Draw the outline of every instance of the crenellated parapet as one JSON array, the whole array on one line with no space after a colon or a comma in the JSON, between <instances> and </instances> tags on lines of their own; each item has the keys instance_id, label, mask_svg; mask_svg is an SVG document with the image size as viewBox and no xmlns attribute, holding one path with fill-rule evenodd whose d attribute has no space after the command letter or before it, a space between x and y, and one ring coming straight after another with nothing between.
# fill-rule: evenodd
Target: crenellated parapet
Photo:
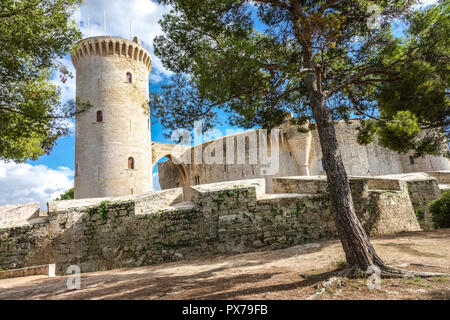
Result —
<instances>
[{"instance_id":1,"label":"crenellated parapet","mask_svg":"<svg viewBox=\"0 0 450 320\"><path fill-rule=\"evenodd\" d=\"M103 56L114 55L137 61L143 63L147 68L149 73L151 71L152 65L151 57L147 50L141 45L137 39L133 41L121 38L108 36L100 36L96 37L92 37L84 39L80 42L78 44L71 55L73 64L77 69L77 65L83 57L90 56Z\"/></svg>"}]
</instances>

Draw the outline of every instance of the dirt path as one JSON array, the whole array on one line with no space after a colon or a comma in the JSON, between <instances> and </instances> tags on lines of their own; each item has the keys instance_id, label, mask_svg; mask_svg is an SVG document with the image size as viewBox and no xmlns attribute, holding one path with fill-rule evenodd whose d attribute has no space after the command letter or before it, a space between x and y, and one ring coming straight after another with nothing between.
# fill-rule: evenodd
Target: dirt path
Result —
<instances>
[{"instance_id":1,"label":"dirt path","mask_svg":"<svg viewBox=\"0 0 450 320\"><path fill-rule=\"evenodd\" d=\"M81 278L81 290L68 290L66 286L67 277L48 278L41 276L0 280L0 299L304 299L316 292L315 285L331 275L328 273L343 264L344 256L339 241L329 241L277 250L183 261L130 269L123 269L83 274ZM402 233L397 235L372 238L372 242L380 255L390 263L408 269L444 272L450 273L450 228L435 231ZM450 299L450 277L428 279L382 279L380 290L369 290L364 279L354 280L345 280L343 286L331 286L317 299Z\"/></svg>"}]
</instances>

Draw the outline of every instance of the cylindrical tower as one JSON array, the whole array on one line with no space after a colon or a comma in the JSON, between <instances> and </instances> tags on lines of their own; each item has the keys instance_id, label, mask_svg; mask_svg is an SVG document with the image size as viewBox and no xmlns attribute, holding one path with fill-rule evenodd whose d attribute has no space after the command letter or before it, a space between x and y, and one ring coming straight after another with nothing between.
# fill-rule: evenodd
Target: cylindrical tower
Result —
<instances>
[{"instance_id":1,"label":"cylindrical tower","mask_svg":"<svg viewBox=\"0 0 450 320\"><path fill-rule=\"evenodd\" d=\"M151 167L152 162L150 120L148 105L149 87L148 78L152 65L151 56L136 37L133 41L115 37L103 36L83 39L72 54L72 61L76 69L76 96L80 103L90 102L92 108L76 117L75 154L75 199L126 195L141 193L152 190Z\"/></svg>"}]
</instances>

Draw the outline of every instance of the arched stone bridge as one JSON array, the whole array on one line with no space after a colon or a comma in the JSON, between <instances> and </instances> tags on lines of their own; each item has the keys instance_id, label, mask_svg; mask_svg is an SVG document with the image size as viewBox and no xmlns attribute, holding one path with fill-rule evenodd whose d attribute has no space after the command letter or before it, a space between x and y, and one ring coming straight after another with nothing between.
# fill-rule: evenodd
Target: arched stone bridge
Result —
<instances>
[{"instance_id":1,"label":"arched stone bridge","mask_svg":"<svg viewBox=\"0 0 450 320\"><path fill-rule=\"evenodd\" d=\"M156 142L152 142L152 169L161 158L166 157L173 159L180 159L183 153L190 148L190 146L186 146L173 144L162 143Z\"/></svg>"}]
</instances>

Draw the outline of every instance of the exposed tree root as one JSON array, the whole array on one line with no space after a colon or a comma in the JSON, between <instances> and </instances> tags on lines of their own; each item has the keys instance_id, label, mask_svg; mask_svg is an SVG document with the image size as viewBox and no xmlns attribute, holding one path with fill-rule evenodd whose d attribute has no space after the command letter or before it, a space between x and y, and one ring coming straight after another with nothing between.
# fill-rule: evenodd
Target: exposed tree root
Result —
<instances>
[{"instance_id":1,"label":"exposed tree root","mask_svg":"<svg viewBox=\"0 0 450 320\"><path fill-rule=\"evenodd\" d=\"M378 275L383 278L425 278L446 276L450 276L449 274L444 273L430 272L414 271L404 270L388 265L381 265L375 270L373 268L371 273L367 273L366 271L362 271L359 267L355 266L346 267L338 272L338 276L342 277L351 278L357 278L366 277L369 275L374 273Z\"/></svg>"},{"instance_id":2,"label":"exposed tree root","mask_svg":"<svg viewBox=\"0 0 450 320\"><path fill-rule=\"evenodd\" d=\"M333 276L319 283L315 287L316 291L312 295L307 298L307 300L313 300L321 295L330 287L336 283L340 289L346 285L344 278L368 278L371 274L375 273L381 278L402 278L406 279L413 278L425 278L446 276L450 276L449 274L432 272L412 271L401 270L401 269L388 265L383 265L382 267L372 268L373 273L367 273L366 271L362 271L359 267L355 266L346 267L340 271L333 272ZM306 274L304 278L307 278Z\"/></svg>"},{"instance_id":3,"label":"exposed tree root","mask_svg":"<svg viewBox=\"0 0 450 320\"><path fill-rule=\"evenodd\" d=\"M342 287L346 285L344 281L343 281L341 277L335 277L337 276L329 278L329 279L318 284L315 287L317 291L306 299L307 300L313 300L325 292L327 288L332 286L335 282L337 283L338 287Z\"/></svg>"}]
</instances>

